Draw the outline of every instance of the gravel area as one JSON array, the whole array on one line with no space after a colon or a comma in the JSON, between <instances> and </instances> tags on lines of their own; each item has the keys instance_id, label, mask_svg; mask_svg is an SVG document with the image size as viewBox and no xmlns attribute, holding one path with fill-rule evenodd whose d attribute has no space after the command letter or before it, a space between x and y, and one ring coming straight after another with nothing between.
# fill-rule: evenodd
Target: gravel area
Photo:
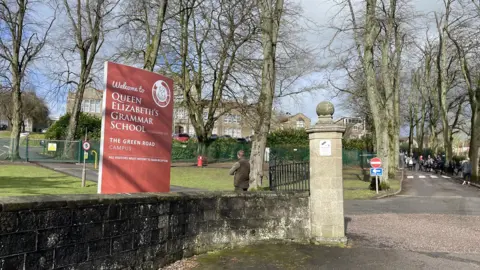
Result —
<instances>
[{"instance_id":1,"label":"gravel area","mask_svg":"<svg viewBox=\"0 0 480 270\"><path fill-rule=\"evenodd\" d=\"M177 261L172 264L171 264L159 269L160 270L188 270L193 269L198 266L198 263L196 261L196 256L194 256L192 257Z\"/></svg>"},{"instance_id":2,"label":"gravel area","mask_svg":"<svg viewBox=\"0 0 480 270\"><path fill-rule=\"evenodd\" d=\"M480 254L480 229L478 226L480 223L480 216L442 215L444 214L375 214L371 215L348 215L347 235L352 242L353 246L399 249L422 252L442 252L457 253Z\"/></svg>"}]
</instances>

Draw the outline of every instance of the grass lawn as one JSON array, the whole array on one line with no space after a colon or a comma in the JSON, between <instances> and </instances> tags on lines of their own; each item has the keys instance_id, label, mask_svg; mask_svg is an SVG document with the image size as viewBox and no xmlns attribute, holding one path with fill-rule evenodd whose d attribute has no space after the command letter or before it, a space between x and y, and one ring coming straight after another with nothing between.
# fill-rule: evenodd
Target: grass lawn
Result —
<instances>
[{"instance_id":1,"label":"grass lawn","mask_svg":"<svg viewBox=\"0 0 480 270\"><path fill-rule=\"evenodd\" d=\"M0 196L34 195L49 194L81 194L96 193L97 188L96 184L87 181L87 188L80 188L80 179L68 176L46 169L33 166L11 165L0 165ZM233 176L228 175L228 168L223 168L171 167L171 185L215 191L233 190ZM344 168L344 198L348 200L357 199L368 199L376 196L375 192L368 189L369 185L368 176L364 182L364 176L361 169ZM390 184L392 191L398 190L399 186L399 180L391 180ZM268 179L264 179L264 187L268 187Z\"/></svg>"},{"instance_id":2,"label":"grass lawn","mask_svg":"<svg viewBox=\"0 0 480 270\"><path fill-rule=\"evenodd\" d=\"M365 171L367 175L359 168L344 168L343 172L344 186L344 199L348 200L361 199L371 199L377 195L375 191L369 190L370 180L369 172ZM400 187L400 180L389 180L390 188L390 192L397 191Z\"/></svg>"},{"instance_id":3,"label":"grass lawn","mask_svg":"<svg viewBox=\"0 0 480 270\"><path fill-rule=\"evenodd\" d=\"M87 181L86 187L82 188L80 179L72 177L46 169L34 166L8 165L0 165L0 196L40 195L49 194L94 194L97 190L97 184Z\"/></svg>"},{"instance_id":4,"label":"grass lawn","mask_svg":"<svg viewBox=\"0 0 480 270\"><path fill-rule=\"evenodd\" d=\"M233 190L233 176L228 175L228 169L212 168L180 167L173 167L171 170L171 185L210 190ZM357 168L345 168L343 172L344 178L344 198L348 200L359 199L369 199L375 197L376 195L375 191L369 190L369 176L365 177L361 169ZM399 190L399 180L391 180L390 182L391 190ZM268 186L268 179L265 179L264 186Z\"/></svg>"},{"instance_id":5,"label":"grass lawn","mask_svg":"<svg viewBox=\"0 0 480 270\"><path fill-rule=\"evenodd\" d=\"M197 188L202 189L215 191L224 190L233 190L233 177L228 174L229 170L224 168L214 168L180 167L171 167L171 185L193 188Z\"/></svg>"},{"instance_id":6,"label":"grass lawn","mask_svg":"<svg viewBox=\"0 0 480 270\"><path fill-rule=\"evenodd\" d=\"M43 139L45 138L45 134L41 133L30 133L29 136L30 139L34 140L39 139ZM11 132L9 131L0 131L0 138L10 138Z\"/></svg>"}]
</instances>

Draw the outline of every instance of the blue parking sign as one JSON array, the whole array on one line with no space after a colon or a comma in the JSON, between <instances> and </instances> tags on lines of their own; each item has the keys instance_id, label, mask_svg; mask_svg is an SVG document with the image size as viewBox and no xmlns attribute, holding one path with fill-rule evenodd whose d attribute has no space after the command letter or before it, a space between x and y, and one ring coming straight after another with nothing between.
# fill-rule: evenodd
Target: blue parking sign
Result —
<instances>
[{"instance_id":1,"label":"blue parking sign","mask_svg":"<svg viewBox=\"0 0 480 270\"><path fill-rule=\"evenodd\" d=\"M383 176L383 168L370 168L370 175L373 176Z\"/></svg>"}]
</instances>

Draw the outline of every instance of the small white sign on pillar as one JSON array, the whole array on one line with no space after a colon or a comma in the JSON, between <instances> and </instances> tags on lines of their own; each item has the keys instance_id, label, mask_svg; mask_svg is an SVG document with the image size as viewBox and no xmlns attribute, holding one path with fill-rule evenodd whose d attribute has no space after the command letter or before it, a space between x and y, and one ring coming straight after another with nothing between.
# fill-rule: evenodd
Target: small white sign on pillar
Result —
<instances>
[{"instance_id":1,"label":"small white sign on pillar","mask_svg":"<svg viewBox=\"0 0 480 270\"><path fill-rule=\"evenodd\" d=\"M331 144L331 140L321 140L320 143L320 156L330 156L332 155Z\"/></svg>"}]
</instances>

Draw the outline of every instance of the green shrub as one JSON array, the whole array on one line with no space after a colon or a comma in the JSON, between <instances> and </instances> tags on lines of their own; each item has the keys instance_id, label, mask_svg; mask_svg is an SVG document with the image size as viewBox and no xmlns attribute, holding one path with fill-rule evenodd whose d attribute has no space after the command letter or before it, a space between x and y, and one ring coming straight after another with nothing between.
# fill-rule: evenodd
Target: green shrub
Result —
<instances>
[{"instance_id":1,"label":"green shrub","mask_svg":"<svg viewBox=\"0 0 480 270\"><path fill-rule=\"evenodd\" d=\"M379 185L380 190L390 190L390 186L387 182L383 181L381 181Z\"/></svg>"},{"instance_id":2,"label":"green shrub","mask_svg":"<svg viewBox=\"0 0 480 270\"><path fill-rule=\"evenodd\" d=\"M371 138L365 137L366 138L358 139L342 139L342 143L343 149L350 150L358 150L367 151L371 148L370 146L371 142Z\"/></svg>"},{"instance_id":3,"label":"green shrub","mask_svg":"<svg viewBox=\"0 0 480 270\"><path fill-rule=\"evenodd\" d=\"M177 160L175 161L184 160L192 160L196 159L197 144L195 142L191 141L184 143L174 140L173 139L172 146L172 155L171 153L172 160Z\"/></svg>"},{"instance_id":4,"label":"green shrub","mask_svg":"<svg viewBox=\"0 0 480 270\"><path fill-rule=\"evenodd\" d=\"M233 160L237 159L237 153L240 149L245 151L245 156L248 158L250 154L250 144L238 143L237 140L229 138L222 138L214 141L209 145L207 152L207 159L210 161L229 160ZM198 143L194 140L190 140L184 143L179 141L173 140L172 147L172 160L177 161L193 161L197 159L198 153L197 154Z\"/></svg>"},{"instance_id":5,"label":"green shrub","mask_svg":"<svg viewBox=\"0 0 480 270\"><path fill-rule=\"evenodd\" d=\"M295 161L299 162L304 161L308 161L310 152L309 151L309 147L300 147L290 146L286 145L288 146L276 147L270 148L270 160L276 159L278 161Z\"/></svg>"},{"instance_id":6,"label":"green shrub","mask_svg":"<svg viewBox=\"0 0 480 270\"><path fill-rule=\"evenodd\" d=\"M231 138L221 138L212 142L208 148L207 155L209 159L218 160L233 160L237 159L237 152L240 150L244 150L245 154L245 157L249 158L251 148L251 144L240 143L236 140Z\"/></svg>"},{"instance_id":7,"label":"green shrub","mask_svg":"<svg viewBox=\"0 0 480 270\"><path fill-rule=\"evenodd\" d=\"M79 117L78 126L75 135L74 139L76 140L83 139L85 135L85 131L88 130L88 138L94 140L99 140L101 136L101 119L97 117L84 113L80 113ZM49 139L62 140L66 138L68 125L70 120L70 114L68 113L63 116L50 127L45 134L45 138Z\"/></svg>"},{"instance_id":8,"label":"green shrub","mask_svg":"<svg viewBox=\"0 0 480 270\"><path fill-rule=\"evenodd\" d=\"M280 130L274 131L268 134L267 141L267 146L272 148L284 146L305 147L309 147L309 138L307 133L305 129L286 129L284 130Z\"/></svg>"}]
</instances>

